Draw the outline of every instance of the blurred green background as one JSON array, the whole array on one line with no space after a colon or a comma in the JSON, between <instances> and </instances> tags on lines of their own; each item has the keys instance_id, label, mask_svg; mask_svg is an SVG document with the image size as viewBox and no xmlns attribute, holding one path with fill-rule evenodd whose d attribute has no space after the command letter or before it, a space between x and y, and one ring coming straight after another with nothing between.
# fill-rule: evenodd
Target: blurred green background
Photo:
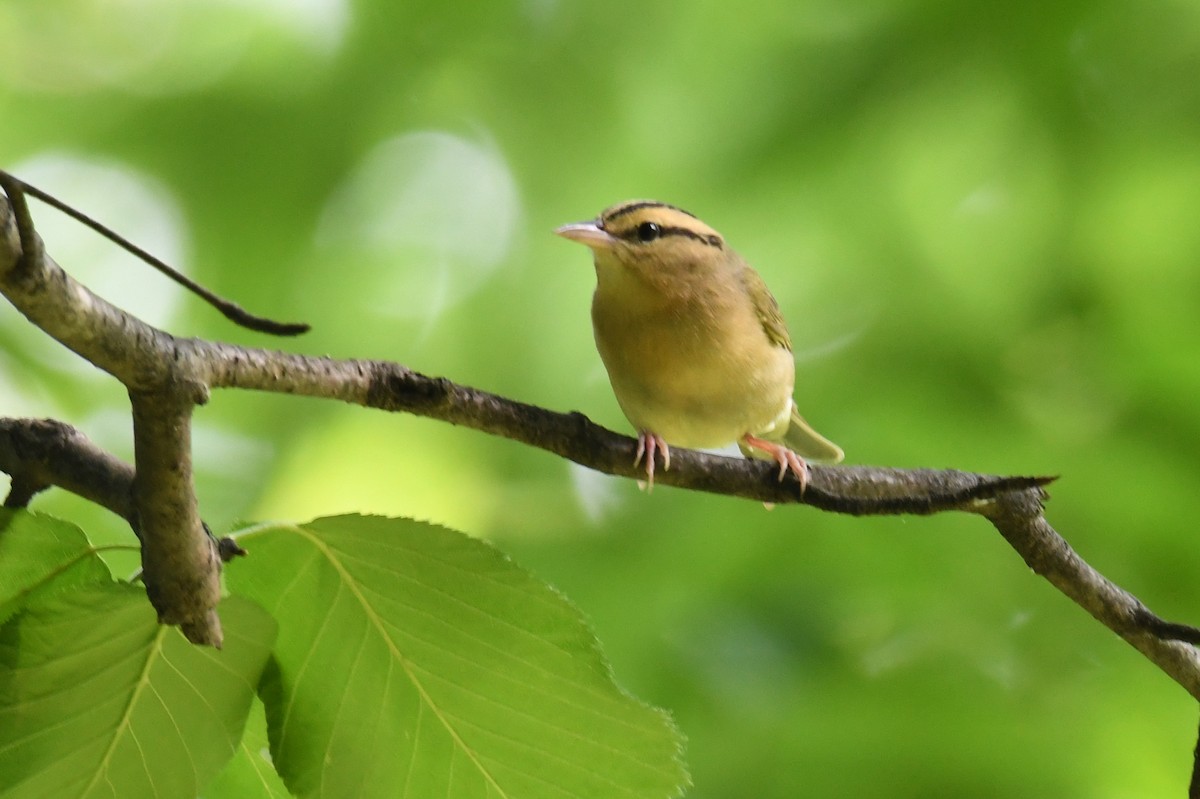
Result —
<instances>
[{"instance_id":1,"label":"blurred green background","mask_svg":"<svg viewBox=\"0 0 1200 799\"><path fill-rule=\"evenodd\" d=\"M587 253L549 233L628 197L652 197L685 206L722 231L773 286L796 340L800 408L857 463L1059 475L1048 516L1084 557L1168 618L1200 622L1194 525L1200 501L1200 6L1192 0L988 4L890 0L735 3L523 0L461 8L438 2L80 0L0 1L0 149L5 167L98 218L253 311L315 325L298 341L271 341L238 329L86 230L35 206L50 253L105 297L173 332L318 354L381 358L626 430L591 341L588 306L594 278ZM195 418L201 511L217 529L244 519L299 519L354 510L430 518L491 539L572 598L593 621L623 685L673 712L688 736L695 797L1144 797L1184 795L1198 720L1189 696L1028 570L987 524L971 516L861 520L661 489L650 495L522 446L436 423L305 399L222 391ZM127 458L131 450L127 403L119 386L44 337L11 309L0 314L0 414L61 417ZM37 504L111 538L129 535L112 517L58 493Z\"/></svg>"}]
</instances>

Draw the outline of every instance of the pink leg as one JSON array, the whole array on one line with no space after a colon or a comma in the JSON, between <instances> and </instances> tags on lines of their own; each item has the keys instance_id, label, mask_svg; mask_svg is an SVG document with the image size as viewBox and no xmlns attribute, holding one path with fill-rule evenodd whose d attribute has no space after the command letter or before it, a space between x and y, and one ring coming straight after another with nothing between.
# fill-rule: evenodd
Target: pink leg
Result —
<instances>
[{"instance_id":1,"label":"pink leg","mask_svg":"<svg viewBox=\"0 0 1200 799\"><path fill-rule=\"evenodd\" d=\"M793 451L783 445L769 441L747 434L741 439L747 446L770 454L780 467L778 478L781 483L790 468L800 482L801 494L803 494L807 484L808 467L804 460Z\"/></svg>"},{"instance_id":2,"label":"pink leg","mask_svg":"<svg viewBox=\"0 0 1200 799\"><path fill-rule=\"evenodd\" d=\"M670 469L670 450L666 441L656 434L646 431L639 431L634 467L638 466L644 455L647 478L647 485L651 490L654 482L655 462L656 452L661 449L664 472Z\"/></svg>"}]
</instances>

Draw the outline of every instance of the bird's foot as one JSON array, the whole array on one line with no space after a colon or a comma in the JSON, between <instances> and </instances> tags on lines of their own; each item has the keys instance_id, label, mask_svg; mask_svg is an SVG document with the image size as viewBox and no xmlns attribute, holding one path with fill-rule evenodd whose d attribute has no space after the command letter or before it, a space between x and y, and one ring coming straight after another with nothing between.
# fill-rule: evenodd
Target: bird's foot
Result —
<instances>
[{"instance_id":1,"label":"bird's foot","mask_svg":"<svg viewBox=\"0 0 1200 799\"><path fill-rule=\"evenodd\" d=\"M770 455L780 466L778 479L781 483L789 469L795 474L800 484L801 495L803 495L808 481L808 467L805 461L792 450L780 444L755 437L748 434L741 439L747 447L760 450Z\"/></svg>"},{"instance_id":2,"label":"bird's foot","mask_svg":"<svg viewBox=\"0 0 1200 799\"><path fill-rule=\"evenodd\" d=\"M655 468L656 453L661 451L664 472L670 469L670 450L666 441L656 434L646 431L639 431L634 466L637 467L645 457L645 467L647 478L647 490L653 489Z\"/></svg>"}]
</instances>

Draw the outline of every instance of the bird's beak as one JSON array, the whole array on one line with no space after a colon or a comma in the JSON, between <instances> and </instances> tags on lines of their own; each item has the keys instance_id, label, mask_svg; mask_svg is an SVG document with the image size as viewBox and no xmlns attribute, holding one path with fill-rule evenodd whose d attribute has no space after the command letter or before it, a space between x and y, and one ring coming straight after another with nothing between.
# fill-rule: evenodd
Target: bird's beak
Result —
<instances>
[{"instance_id":1,"label":"bird's beak","mask_svg":"<svg viewBox=\"0 0 1200 799\"><path fill-rule=\"evenodd\" d=\"M590 221L561 226L554 231L558 235L585 245L593 249L608 249L616 243L617 239L599 227L595 221Z\"/></svg>"}]
</instances>

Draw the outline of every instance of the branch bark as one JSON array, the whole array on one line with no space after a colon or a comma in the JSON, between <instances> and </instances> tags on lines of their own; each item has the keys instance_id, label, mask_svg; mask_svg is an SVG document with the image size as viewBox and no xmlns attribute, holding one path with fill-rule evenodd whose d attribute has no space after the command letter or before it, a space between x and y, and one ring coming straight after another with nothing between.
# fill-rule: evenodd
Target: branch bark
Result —
<instances>
[{"instance_id":1,"label":"branch bark","mask_svg":"<svg viewBox=\"0 0 1200 799\"><path fill-rule=\"evenodd\" d=\"M189 421L192 407L207 400L210 388L250 389L333 399L388 411L400 411L447 421L537 447L604 473L633 478L642 476L633 465L635 441L596 425L580 413L556 413L381 361L318 358L169 335L117 309L75 282L43 251L18 189L6 184L12 203L0 202L0 289L30 320L88 360L117 377L130 391L135 424L135 472L96 448L78 433L51 422L0 419L0 467L14 477L10 503L19 504L45 485L59 485L113 509L141 528L145 574L150 596L164 622L183 624L193 641L219 643L215 587L219 561L197 515L190 469ZM794 481L778 482L774 465L673 448L671 469L658 477L661 484L775 503L804 503L826 511L859 515L926 514L949 511L972 512L989 520L1032 569L1133 646L1198 700L1200 695L1199 629L1164 621L1081 559L1043 517L1044 487L1052 478L991 476L953 470L904 470L864 466L812 467L806 492Z\"/></svg>"},{"instance_id":2,"label":"branch bark","mask_svg":"<svg viewBox=\"0 0 1200 799\"><path fill-rule=\"evenodd\" d=\"M191 642L220 646L222 638L220 623L214 608L220 599L220 554L200 518L194 490L191 460L191 416L196 398L186 391L130 392L136 469L132 489L136 518L135 528L140 532L143 578L150 601L158 611L160 623L178 625Z\"/></svg>"}]
</instances>

